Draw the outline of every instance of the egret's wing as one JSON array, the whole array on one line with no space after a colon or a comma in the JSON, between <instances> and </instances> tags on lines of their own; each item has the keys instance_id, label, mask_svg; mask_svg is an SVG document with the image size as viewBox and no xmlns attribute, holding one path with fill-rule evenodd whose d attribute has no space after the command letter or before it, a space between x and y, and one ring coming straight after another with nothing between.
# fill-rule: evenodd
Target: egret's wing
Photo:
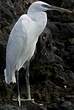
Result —
<instances>
[{"instance_id":1,"label":"egret's wing","mask_svg":"<svg viewBox=\"0 0 74 110\"><path fill-rule=\"evenodd\" d=\"M16 82L15 77L15 70L18 70L22 67L26 60L28 60L29 54L30 56L31 57L34 50L33 48L31 48L33 43L34 47L35 48L35 44L37 44L33 42L35 42L36 31L35 33L36 28L35 30L35 24L31 19L30 17L26 15L22 15L16 23L13 28L10 34L7 46L6 53L6 66L5 79L7 83L14 82Z\"/></svg>"},{"instance_id":2,"label":"egret's wing","mask_svg":"<svg viewBox=\"0 0 74 110\"><path fill-rule=\"evenodd\" d=\"M26 42L27 44L26 37L24 38L20 36L20 37L13 39L11 43L9 41L7 45L6 56L6 60L9 65L13 66L17 65L17 64L20 59L19 59L21 56L23 52L24 51L25 54L25 50L22 49L24 49L24 45L26 48Z\"/></svg>"},{"instance_id":3,"label":"egret's wing","mask_svg":"<svg viewBox=\"0 0 74 110\"><path fill-rule=\"evenodd\" d=\"M8 43L6 53L6 75L5 76L7 80L6 82L16 82L15 75L15 70L17 69L18 70L21 65L20 62L23 63L20 61L24 58L21 59L23 51L23 47L26 46L26 40L21 38L16 39L18 38L14 39L11 43ZM17 65L18 63L19 67ZM25 51L24 50L24 52L25 52Z\"/></svg>"},{"instance_id":4,"label":"egret's wing","mask_svg":"<svg viewBox=\"0 0 74 110\"><path fill-rule=\"evenodd\" d=\"M6 59L7 63L6 66L8 64L15 65L19 62L17 61L21 59L19 59L23 52L24 50L24 54L27 49L28 35L29 32L27 31L32 29L29 28L31 28L30 24L31 26L31 19L26 15L22 15L16 23L13 28L10 34L7 46L6 53Z\"/></svg>"},{"instance_id":5,"label":"egret's wing","mask_svg":"<svg viewBox=\"0 0 74 110\"><path fill-rule=\"evenodd\" d=\"M13 28L9 37L9 38L6 51L6 71L5 78L7 83L12 82L16 82L12 80L15 80L15 71L17 68L18 70L20 66L20 61L21 63L22 65L23 61L22 63L21 61L25 60L22 58L22 55L23 51L25 56L25 52L27 47L27 33L25 29L25 25L22 24L22 20L18 20L18 21ZM19 67L17 66L18 64L19 66ZM28 23L27 20L26 22Z\"/></svg>"}]
</instances>

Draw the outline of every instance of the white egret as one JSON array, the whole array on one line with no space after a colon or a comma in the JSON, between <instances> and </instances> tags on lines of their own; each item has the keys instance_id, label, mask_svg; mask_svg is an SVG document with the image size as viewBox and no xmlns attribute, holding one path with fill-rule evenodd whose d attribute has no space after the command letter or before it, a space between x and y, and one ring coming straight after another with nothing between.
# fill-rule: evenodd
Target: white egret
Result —
<instances>
[{"instance_id":1,"label":"white egret","mask_svg":"<svg viewBox=\"0 0 74 110\"><path fill-rule=\"evenodd\" d=\"M16 70L17 74L17 83L19 79L19 72L20 68L24 65L25 62L27 62L26 79L27 89L28 95L28 99L31 100L30 86L29 81L29 64L30 60L34 53L39 36L43 31L47 23L47 15L45 11L50 10L57 10L61 11L70 12L70 13L72 12L66 9L61 8L50 5L44 2L38 1L33 3L32 3L28 10L27 14L23 14L18 20L14 26L10 34L9 39L7 44L6 53L6 68L4 72L5 78L6 83L10 84L12 81L12 83L16 83L15 72ZM20 94L19 87L19 82L18 85L18 97L19 107L21 104Z\"/></svg>"}]
</instances>

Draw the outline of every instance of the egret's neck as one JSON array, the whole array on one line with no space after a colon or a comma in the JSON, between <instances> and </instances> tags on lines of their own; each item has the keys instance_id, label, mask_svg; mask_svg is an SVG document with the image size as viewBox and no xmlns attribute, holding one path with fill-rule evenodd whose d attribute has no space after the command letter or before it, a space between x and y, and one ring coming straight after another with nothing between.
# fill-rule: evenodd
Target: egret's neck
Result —
<instances>
[{"instance_id":1,"label":"egret's neck","mask_svg":"<svg viewBox=\"0 0 74 110\"><path fill-rule=\"evenodd\" d=\"M41 32L43 31L47 23L47 16L46 12L35 12L31 13L33 12L29 12L27 13L30 18L34 21L35 21L39 28Z\"/></svg>"}]
</instances>

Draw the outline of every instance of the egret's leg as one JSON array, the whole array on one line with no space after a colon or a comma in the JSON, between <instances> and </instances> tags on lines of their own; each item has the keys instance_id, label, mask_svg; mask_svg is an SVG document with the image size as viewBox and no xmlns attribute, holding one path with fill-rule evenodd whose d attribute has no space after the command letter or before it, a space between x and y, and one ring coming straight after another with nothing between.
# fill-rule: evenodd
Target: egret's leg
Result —
<instances>
[{"instance_id":1,"label":"egret's leg","mask_svg":"<svg viewBox=\"0 0 74 110\"><path fill-rule=\"evenodd\" d=\"M20 93L19 82L19 72L17 70L17 83L18 95L18 100L19 108L21 105Z\"/></svg>"},{"instance_id":2,"label":"egret's leg","mask_svg":"<svg viewBox=\"0 0 74 110\"><path fill-rule=\"evenodd\" d=\"M27 66L26 73L26 83L28 96L28 99L31 100L31 93L30 89L29 76L29 66L30 62L27 62Z\"/></svg>"}]
</instances>

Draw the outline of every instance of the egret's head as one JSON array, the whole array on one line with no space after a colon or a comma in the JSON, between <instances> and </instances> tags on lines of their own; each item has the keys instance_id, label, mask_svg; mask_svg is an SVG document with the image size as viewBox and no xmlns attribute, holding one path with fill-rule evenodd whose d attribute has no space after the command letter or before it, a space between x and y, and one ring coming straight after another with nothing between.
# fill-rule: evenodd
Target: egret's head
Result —
<instances>
[{"instance_id":1,"label":"egret's head","mask_svg":"<svg viewBox=\"0 0 74 110\"><path fill-rule=\"evenodd\" d=\"M73 12L67 9L62 8L50 5L50 4L40 1L36 1L38 2L33 2L29 8L28 12L32 13L30 12L34 13L35 12L42 12L43 11L44 12L48 10L56 10L62 12L72 13Z\"/></svg>"},{"instance_id":2,"label":"egret's head","mask_svg":"<svg viewBox=\"0 0 74 110\"><path fill-rule=\"evenodd\" d=\"M45 11L49 10L49 7L50 5L46 3L41 1L36 1L38 2L33 2L29 8L29 11L34 12L38 12Z\"/></svg>"}]
</instances>

